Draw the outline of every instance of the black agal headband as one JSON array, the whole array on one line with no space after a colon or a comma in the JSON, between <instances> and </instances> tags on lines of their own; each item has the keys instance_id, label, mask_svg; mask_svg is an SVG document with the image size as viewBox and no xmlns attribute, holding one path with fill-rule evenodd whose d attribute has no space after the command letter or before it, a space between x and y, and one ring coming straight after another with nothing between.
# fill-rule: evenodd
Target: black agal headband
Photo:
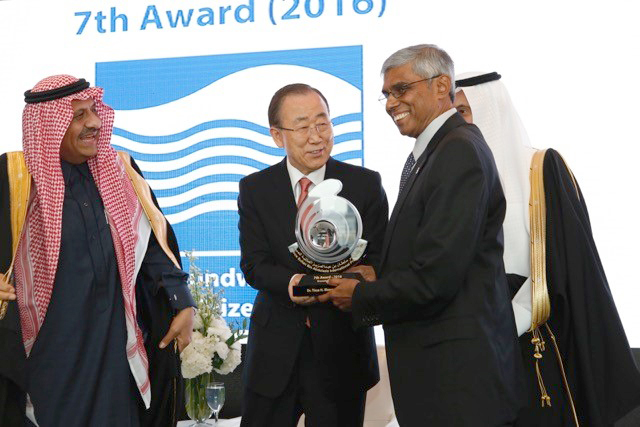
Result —
<instances>
[{"instance_id":1,"label":"black agal headband","mask_svg":"<svg viewBox=\"0 0 640 427\"><path fill-rule=\"evenodd\" d=\"M496 72L492 72L490 73L484 74L477 76L459 80L455 82L456 87L469 87L494 81L501 79L501 75Z\"/></svg>"},{"instance_id":2,"label":"black agal headband","mask_svg":"<svg viewBox=\"0 0 640 427\"><path fill-rule=\"evenodd\" d=\"M25 102L29 104L38 103L59 99L86 89L91 85L84 79L79 79L79 80L68 85L46 91L34 92L31 90L27 90L24 94L25 98Z\"/></svg>"}]
</instances>

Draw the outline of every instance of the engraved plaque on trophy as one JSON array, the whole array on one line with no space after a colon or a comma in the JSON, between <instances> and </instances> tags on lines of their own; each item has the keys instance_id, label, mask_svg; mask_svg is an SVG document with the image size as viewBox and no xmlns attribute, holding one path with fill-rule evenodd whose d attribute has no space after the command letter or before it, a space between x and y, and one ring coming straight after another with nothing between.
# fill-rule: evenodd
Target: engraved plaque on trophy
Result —
<instances>
[{"instance_id":1,"label":"engraved plaque on trophy","mask_svg":"<svg viewBox=\"0 0 640 427\"><path fill-rule=\"evenodd\" d=\"M304 275L298 286L293 287L293 296L305 296L318 295L329 291L333 286L327 283L330 278L355 278L363 280L359 273L342 273L352 266L358 263L364 253L367 244L366 240L361 239L362 233L362 220L356 207L348 200L337 195L342 189L342 183L336 179L327 179L313 188L298 210L295 226L296 243L289 246L289 250L300 263L315 273Z\"/></svg>"}]
</instances>

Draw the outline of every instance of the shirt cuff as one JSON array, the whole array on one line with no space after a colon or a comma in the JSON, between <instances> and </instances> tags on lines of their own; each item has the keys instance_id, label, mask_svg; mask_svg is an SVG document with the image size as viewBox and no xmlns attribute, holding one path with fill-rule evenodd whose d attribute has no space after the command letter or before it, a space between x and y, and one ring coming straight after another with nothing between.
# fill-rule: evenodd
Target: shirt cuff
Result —
<instances>
[{"instance_id":1,"label":"shirt cuff","mask_svg":"<svg viewBox=\"0 0 640 427\"><path fill-rule=\"evenodd\" d=\"M531 326L531 312L514 301L512 301L512 306L515 318L517 333L519 337L523 335Z\"/></svg>"},{"instance_id":2,"label":"shirt cuff","mask_svg":"<svg viewBox=\"0 0 640 427\"><path fill-rule=\"evenodd\" d=\"M512 305L514 313L518 335L519 336L523 335L531 326L532 307L531 282L531 276L525 281L512 300Z\"/></svg>"}]
</instances>

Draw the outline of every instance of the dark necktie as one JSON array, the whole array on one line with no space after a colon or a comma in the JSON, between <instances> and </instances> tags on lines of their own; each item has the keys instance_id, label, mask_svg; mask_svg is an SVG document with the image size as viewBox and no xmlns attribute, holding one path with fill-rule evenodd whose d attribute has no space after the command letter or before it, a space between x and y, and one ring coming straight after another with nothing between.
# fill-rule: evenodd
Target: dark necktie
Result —
<instances>
[{"instance_id":1,"label":"dark necktie","mask_svg":"<svg viewBox=\"0 0 640 427\"><path fill-rule=\"evenodd\" d=\"M408 180L409 177L411 173L412 169L416 162L412 152L408 157L405 164L401 174L399 193L401 193L403 188Z\"/></svg>"}]
</instances>

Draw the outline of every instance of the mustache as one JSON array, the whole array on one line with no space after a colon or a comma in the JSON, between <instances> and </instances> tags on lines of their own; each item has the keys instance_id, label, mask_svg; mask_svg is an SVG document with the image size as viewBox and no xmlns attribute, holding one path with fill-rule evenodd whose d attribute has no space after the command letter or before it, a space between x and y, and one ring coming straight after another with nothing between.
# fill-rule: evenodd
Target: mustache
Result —
<instances>
[{"instance_id":1,"label":"mustache","mask_svg":"<svg viewBox=\"0 0 640 427\"><path fill-rule=\"evenodd\" d=\"M100 131L100 129L98 128L84 128L81 132L79 136L80 138L90 135L98 135Z\"/></svg>"}]
</instances>

